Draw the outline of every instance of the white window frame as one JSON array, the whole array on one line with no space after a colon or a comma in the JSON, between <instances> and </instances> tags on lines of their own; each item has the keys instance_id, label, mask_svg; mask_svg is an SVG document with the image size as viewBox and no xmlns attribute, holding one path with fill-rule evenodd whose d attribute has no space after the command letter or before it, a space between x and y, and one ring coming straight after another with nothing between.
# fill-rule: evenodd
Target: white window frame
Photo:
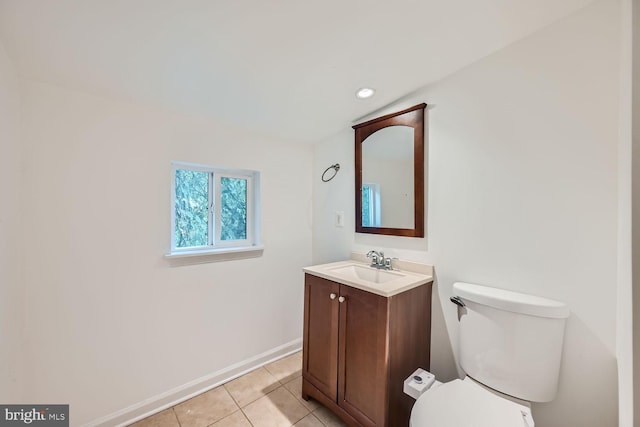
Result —
<instances>
[{"instance_id":1,"label":"white window frame","mask_svg":"<svg viewBox=\"0 0 640 427\"><path fill-rule=\"evenodd\" d=\"M178 257L223 254L229 253L262 251L263 247L260 241L260 199L259 195L260 185L260 172L251 170L226 168L192 163L173 161L171 165L171 233L170 252L165 255L169 257ZM206 246L188 247L181 248L176 247L175 224L176 219L175 200L176 170L189 170L210 173L208 194L209 214L208 244ZM221 216L218 208L221 204L220 182L223 177L228 178L247 179L247 195L246 239L238 240L221 240Z\"/></svg>"}]
</instances>

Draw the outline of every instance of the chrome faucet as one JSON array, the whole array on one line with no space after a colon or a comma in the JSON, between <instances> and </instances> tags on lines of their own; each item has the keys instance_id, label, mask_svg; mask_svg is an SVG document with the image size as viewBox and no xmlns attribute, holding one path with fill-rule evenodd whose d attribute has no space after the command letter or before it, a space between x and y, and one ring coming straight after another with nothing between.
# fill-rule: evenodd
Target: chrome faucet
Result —
<instances>
[{"instance_id":1,"label":"chrome faucet","mask_svg":"<svg viewBox=\"0 0 640 427\"><path fill-rule=\"evenodd\" d=\"M384 258L384 252L371 250L366 254L366 258L371 258L371 266L380 269L385 269L390 270L392 269L391 262L391 258Z\"/></svg>"}]
</instances>

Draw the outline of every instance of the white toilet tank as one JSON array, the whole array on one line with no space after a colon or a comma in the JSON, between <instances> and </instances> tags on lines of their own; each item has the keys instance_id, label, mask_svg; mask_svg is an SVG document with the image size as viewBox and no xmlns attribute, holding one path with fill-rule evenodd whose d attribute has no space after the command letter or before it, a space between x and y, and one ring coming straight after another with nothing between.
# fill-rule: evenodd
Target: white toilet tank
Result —
<instances>
[{"instance_id":1,"label":"white toilet tank","mask_svg":"<svg viewBox=\"0 0 640 427\"><path fill-rule=\"evenodd\" d=\"M459 354L461 366L467 375L491 388L503 393L526 401L545 402L553 400L556 396L566 319L569 315L569 309L564 303L540 297L489 287L465 283L454 283L453 293L464 306L459 309L460 326L459 337Z\"/></svg>"}]
</instances>

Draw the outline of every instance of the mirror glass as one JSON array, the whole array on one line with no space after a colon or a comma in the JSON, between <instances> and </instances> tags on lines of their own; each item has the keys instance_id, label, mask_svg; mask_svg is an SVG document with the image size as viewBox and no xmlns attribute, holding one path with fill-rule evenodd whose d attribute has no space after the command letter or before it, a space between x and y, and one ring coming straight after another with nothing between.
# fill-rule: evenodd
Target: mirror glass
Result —
<instances>
[{"instance_id":1,"label":"mirror glass","mask_svg":"<svg viewBox=\"0 0 640 427\"><path fill-rule=\"evenodd\" d=\"M355 132L356 232L414 237L424 237L424 111L427 104L420 104L397 113L390 114L353 126Z\"/></svg>"},{"instance_id":2,"label":"mirror glass","mask_svg":"<svg viewBox=\"0 0 640 427\"><path fill-rule=\"evenodd\" d=\"M369 227L413 228L414 222L414 182L413 151L414 131L412 127L406 126L391 126L377 131L367 138L362 144L362 226Z\"/></svg>"}]
</instances>

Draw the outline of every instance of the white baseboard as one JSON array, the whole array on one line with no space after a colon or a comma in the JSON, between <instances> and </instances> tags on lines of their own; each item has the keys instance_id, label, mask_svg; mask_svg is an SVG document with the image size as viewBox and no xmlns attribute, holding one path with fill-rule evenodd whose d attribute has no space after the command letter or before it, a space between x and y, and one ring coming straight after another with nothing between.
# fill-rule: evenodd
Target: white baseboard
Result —
<instances>
[{"instance_id":1,"label":"white baseboard","mask_svg":"<svg viewBox=\"0 0 640 427\"><path fill-rule=\"evenodd\" d=\"M207 391L267 364L296 352L302 348L302 339L300 338L225 368L212 373L130 406L84 424L85 427L98 427L124 426L159 412Z\"/></svg>"}]
</instances>

